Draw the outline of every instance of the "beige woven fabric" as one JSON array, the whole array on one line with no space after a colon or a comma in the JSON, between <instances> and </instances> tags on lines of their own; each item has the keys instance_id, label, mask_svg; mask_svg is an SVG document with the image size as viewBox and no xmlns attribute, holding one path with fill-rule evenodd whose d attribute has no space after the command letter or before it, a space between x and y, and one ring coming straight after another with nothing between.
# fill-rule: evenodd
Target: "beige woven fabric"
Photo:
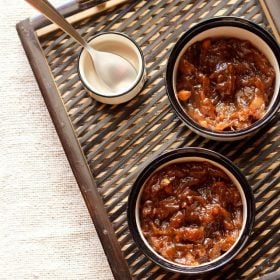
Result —
<instances>
[{"instance_id":1,"label":"beige woven fabric","mask_svg":"<svg viewBox=\"0 0 280 280\"><path fill-rule=\"evenodd\" d=\"M34 10L23 0L0 0L1 15L0 20L0 63L1 67L0 90L1 94L0 109L0 262L0 279L16 280L33 279L113 279L109 266L77 185L58 138L17 35L15 26L17 22L34 14ZM51 1L58 5L64 1Z\"/></svg>"}]
</instances>

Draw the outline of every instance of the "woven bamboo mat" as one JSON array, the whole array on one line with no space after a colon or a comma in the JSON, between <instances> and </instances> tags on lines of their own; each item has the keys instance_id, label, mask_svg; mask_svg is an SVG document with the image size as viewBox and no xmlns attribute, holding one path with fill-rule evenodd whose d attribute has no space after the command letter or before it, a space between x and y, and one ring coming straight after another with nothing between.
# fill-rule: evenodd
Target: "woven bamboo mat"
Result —
<instances>
[{"instance_id":1,"label":"woven bamboo mat","mask_svg":"<svg viewBox=\"0 0 280 280\"><path fill-rule=\"evenodd\" d=\"M77 74L77 63L80 47L71 39L60 31L55 31L39 38L40 43L77 139L100 194L120 248L132 278L139 279L187 279L163 270L149 261L138 249L132 241L126 222L126 202L131 185L139 172L152 158L165 151L175 148L191 146L203 147L214 150L226 156L236 163L246 176L254 191L256 202L256 221L252 235L247 245L232 262L218 272L199 277L203 279L253 279L278 269L280 264L279 203L280 184L279 143L279 113L268 126L251 138L233 143L225 143L210 141L196 135L180 122L170 107L164 84L164 73L167 59L171 49L182 33L201 20L216 16L242 16L268 28L267 22L257 0L208 1L204 0L156 0L154 1L131 1L100 14L86 18L76 23L75 27L88 39L98 32L110 30L124 32L136 40L142 49L145 57L148 76L148 81L140 94L128 103L116 106L100 104L90 97L83 87ZM106 253L110 251L110 245L101 240ZM116 261L108 257L111 264ZM61 110L61 108L51 108L55 110ZM63 130L63 123L59 129Z\"/></svg>"}]
</instances>

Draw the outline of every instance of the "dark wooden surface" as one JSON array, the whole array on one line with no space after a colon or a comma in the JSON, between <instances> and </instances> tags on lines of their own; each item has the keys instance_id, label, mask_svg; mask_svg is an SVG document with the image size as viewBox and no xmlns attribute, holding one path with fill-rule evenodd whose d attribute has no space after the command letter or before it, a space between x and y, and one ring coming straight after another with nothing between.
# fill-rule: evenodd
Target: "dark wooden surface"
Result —
<instances>
[{"instance_id":1,"label":"dark wooden surface","mask_svg":"<svg viewBox=\"0 0 280 280\"><path fill-rule=\"evenodd\" d=\"M275 37L279 44L280 44L280 1L278 0L259 0L264 12L271 27L273 33Z\"/></svg>"},{"instance_id":2,"label":"dark wooden surface","mask_svg":"<svg viewBox=\"0 0 280 280\"><path fill-rule=\"evenodd\" d=\"M77 11L83 11L89 8L99 4L101 4L105 1L99 0L69 0L69 1L62 5L57 8L59 12L63 14L66 17L70 16L77 13ZM41 15L39 15L32 18L31 19L32 26L35 30L46 26L50 24L51 22L46 18Z\"/></svg>"},{"instance_id":3,"label":"dark wooden surface","mask_svg":"<svg viewBox=\"0 0 280 280\"><path fill-rule=\"evenodd\" d=\"M90 16L74 25L88 39L99 31L113 30L123 32L134 38L143 50L147 66L148 80L142 92L128 103L118 106L110 106L98 103L89 96L82 86L76 70L80 47L61 31L56 31L38 40L28 21L21 22L17 27L20 36L50 113L97 230L116 279L186 279L186 277L166 272L148 260L135 245L128 230L126 220L126 203L128 194L133 181L148 161L164 151L175 148L189 146L205 147L216 151L230 158L245 174L254 191L256 202L256 221L252 235L247 245L232 262L217 272L195 278L198 279L254 279L269 272L277 270L280 264L280 230L279 215L280 179L279 112L270 124L251 138L233 143L223 143L207 140L198 136L186 128L171 110L164 87L164 71L169 52L181 34L197 22L210 17L222 15L243 16L263 26L269 27L257 0L208 1L204 0L167 0L143 1L137 0L109 10L96 16ZM91 1L85 3L91 5Z\"/></svg>"},{"instance_id":4,"label":"dark wooden surface","mask_svg":"<svg viewBox=\"0 0 280 280\"><path fill-rule=\"evenodd\" d=\"M72 0L70 1L59 7L58 6L58 11L64 15L64 16L68 16L76 12L79 7L79 5L77 1L76 0ZM33 16L35 17L31 18L31 22L34 29L42 28L43 27L51 23L49 20L41 15L37 15L39 16Z\"/></svg>"},{"instance_id":5,"label":"dark wooden surface","mask_svg":"<svg viewBox=\"0 0 280 280\"><path fill-rule=\"evenodd\" d=\"M267 0L263 1L265 2L273 20L279 34L280 30L280 1L278 0Z\"/></svg>"}]
</instances>

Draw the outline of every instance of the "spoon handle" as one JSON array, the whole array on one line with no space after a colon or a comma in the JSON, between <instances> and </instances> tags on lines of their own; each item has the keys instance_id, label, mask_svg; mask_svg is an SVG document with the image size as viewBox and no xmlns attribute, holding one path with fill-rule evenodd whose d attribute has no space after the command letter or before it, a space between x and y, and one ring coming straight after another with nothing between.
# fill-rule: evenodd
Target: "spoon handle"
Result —
<instances>
[{"instance_id":1,"label":"spoon handle","mask_svg":"<svg viewBox=\"0 0 280 280\"><path fill-rule=\"evenodd\" d=\"M63 16L46 0L24 0L27 2L36 9L44 15L50 20L54 23L56 24L64 31L74 39L85 48L89 48L86 42L81 36L74 28L71 24L69 24Z\"/></svg>"}]
</instances>

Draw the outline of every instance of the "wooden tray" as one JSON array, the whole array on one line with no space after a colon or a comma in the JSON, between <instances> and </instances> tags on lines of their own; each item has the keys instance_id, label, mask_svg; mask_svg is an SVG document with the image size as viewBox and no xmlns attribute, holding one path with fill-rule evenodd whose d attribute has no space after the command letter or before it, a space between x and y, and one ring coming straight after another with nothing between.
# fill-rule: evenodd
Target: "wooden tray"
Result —
<instances>
[{"instance_id":1,"label":"wooden tray","mask_svg":"<svg viewBox=\"0 0 280 280\"><path fill-rule=\"evenodd\" d=\"M126 216L126 205L128 193L135 178L142 168L156 155L173 148L192 146L204 147L217 151L234 161L246 175L254 191L257 209L255 226L251 237L247 245L232 262L221 270L199 278L201 279L253 279L267 273L277 270L280 264L279 221L280 166L279 161L279 114L261 131L252 138L233 143L224 143L207 140L191 132L176 116L169 105L164 84L164 74L167 58L172 47L180 35L196 23L204 19L220 15L242 16L265 27L269 26L257 0L231 0L227 1L183 0L126 1L114 0L99 4L103 1L72 1L61 10L87 39L100 31L113 30L124 32L135 39L144 52L148 75L148 80L142 92L130 102L120 106L110 106L98 103L89 96L82 86L77 74L77 60L80 48L74 41L41 17L32 20L27 19L17 24L18 32L48 109L101 241L115 279L177 279L181 276L167 272L150 262L138 249L133 242L127 227Z\"/></svg>"}]
</instances>

